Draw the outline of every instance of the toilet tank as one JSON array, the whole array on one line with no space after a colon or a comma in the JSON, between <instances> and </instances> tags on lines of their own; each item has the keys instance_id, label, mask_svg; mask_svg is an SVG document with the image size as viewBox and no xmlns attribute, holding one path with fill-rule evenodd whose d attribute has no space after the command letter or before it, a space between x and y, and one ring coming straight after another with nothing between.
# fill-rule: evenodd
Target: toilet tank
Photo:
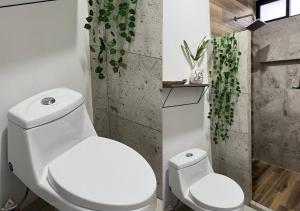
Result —
<instances>
[{"instance_id":1,"label":"toilet tank","mask_svg":"<svg viewBox=\"0 0 300 211\"><path fill-rule=\"evenodd\" d=\"M24 182L28 184L34 183L38 183L43 175L46 174L47 166L51 161L86 138L92 136L97 135L95 131L84 104L84 100L81 94L75 91L65 88L59 88L43 92L27 99L18 104L9 110L8 115L8 158L10 170Z\"/></svg>"},{"instance_id":2,"label":"toilet tank","mask_svg":"<svg viewBox=\"0 0 300 211\"><path fill-rule=\"evenodd\" d=\"M206 151L196 148L187 150L176 155L169 160L169 185L172 191L178 198L185 197L188 192L190 186L197 181L206 175L213 172L212 166L211 165Z\"/></svg>"}]
</instances>

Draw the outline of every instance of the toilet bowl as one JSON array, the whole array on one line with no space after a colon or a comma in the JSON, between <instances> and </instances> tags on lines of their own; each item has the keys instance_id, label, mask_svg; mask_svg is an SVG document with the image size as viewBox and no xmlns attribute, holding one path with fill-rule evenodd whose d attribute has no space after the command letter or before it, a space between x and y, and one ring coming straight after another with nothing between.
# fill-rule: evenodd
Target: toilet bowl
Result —
<instances>
[{"instance_id":1,"label":"toilet bowl","mask_svg":"<svg viewBox=\"0 0 300 211\"><path fill-rule=\"evenodd\" d=\"M180 153L169 160L169 186L176 197L189 207L196 211L242 211L244 208L244 193L238 184L228 177L214 173L210 163L206 152L200 149L194 148Z\"/></svg>"},{"instance_id":2,"label":"toilet bowl","mask_svg":"<svg viewBox=\"0 0 300 211\"><path fill-rule=\"evenodd\" d=\"M20 103L9 110L8 115L8 158L11 171L29 188L37 195L61 211L156 211L156 180L153 170L144 158L131 148L119 142L102 137L98 137L87 113L82 94L66 88L59 88L40 93Z\"/></svg>"}]
</instances>

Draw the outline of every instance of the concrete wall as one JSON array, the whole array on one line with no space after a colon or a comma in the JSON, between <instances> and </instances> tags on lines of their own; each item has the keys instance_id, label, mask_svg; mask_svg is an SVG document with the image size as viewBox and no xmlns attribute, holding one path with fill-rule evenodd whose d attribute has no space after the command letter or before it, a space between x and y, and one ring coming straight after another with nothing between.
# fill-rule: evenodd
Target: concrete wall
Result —
<instances>
[{"instance_id":1,"label":"concrete wall","mask_svg":"<svg viewBox=\"0 0 300 211\"><path fill-rule=\"evenodd\" d=\"M148 1L138 1L137 9L136 36L135 40L130 44L125 61L126 67L120 69L120 74L114 74L109 65L106 65L106 80L101 80L97 79L95 74L93 74L92 84L93 88L93 94L95 125L98 134L110 138L115 139L133 148L146 158L154 170L158 181L158 196L162 198L161 192L162 152L162 93L161 95L162 68L162 1L150 0ZM91 43L96 52L91 53L93 71L97 65L98 43Z\"/></svg>"},{"instance_id":2,"label":"concrete wall","mask_svg":"<svg viewBox=\"0 0 300 211\"><path fill-rule=\"evenodd\" d=\"M163 13L163 80L181 80L185 78L190 68L183 55L180 46L184 39L188 42L193 50L195 50L204 36L210 38L209 0L164 0ZM163 192L164 206L172 205L173 207L176 203L176 197L170 192L168 182L168 160L175 155L185 150L196 147L207 150L210 155L209 126L209 122L207 118L209 107L207 96L206 94L199 104L180 107L163 109L163 179L164 187ZM177 90L172 100L175 103L181 101L183 96L191 99L188 102L194 101L200 94L200 90L187 89L183 88L183 90ZM207 83L207 59L206 55L201 66L203 68L205 75L204 83ZM164 88L164 94L169 91Z\"/></svg>"},{"instance_id":3,"label":"concrete wall","mask_svg":"<svg viewBox=\"0 0 300 211\"><path fill-rule=\"evenodd\" d=\"M1 98L0 115L0 208L9 197L18 200L24 195L25 188L19 180L8 171L7 162L7 111L17 103L35 94L48 89L60 87L68 87L76 90L80 92L84 95L89 113L92 117L91 87L89 65L89 60L88 33L82 28L87 12L87 8L86 1L63 0L59 1L0 9L0 25L1 29L0 38L0 94Z\"/></svg>"},{"instance_id":4,"label":"concrete wall","mask_svg":"<svg viewBox=\"0 0 300 211\"><path fill-rule=\"evenodd\" d=\"M299 27L300 21L300 16L297 16L272 22L253 33L253 49L254 67L252 72L253 86L253 101L252 105L253 111L253 146L254 158L289 169L300 171L300 122L299 124L300 111L299 107L300 103L300 89L292 89L293 86L299 86L300 78L300 43L299 39L300 35Z\"/></svg>"},{"instance_id":5,"label":"concrete wall","mask_svg":"<svg viewBox=\"0 0 300 211\"><path fill-rule=\"evenodd\" d=\"M242 188L245 194L247 203L251 202L252 194L252 171L251 140L251 33L248 31L244 31L236 34L239 46L239 50L242 54L240 58L239 76L239 80L241 84L241 95L235 107L234 123L230 130L229 139L225 142L220 142L217 144L212 143L212 149L213 167L216 172L223 174L235 180ZM211 58L210 56L210 67L212 67Z\"/></svg>"}]
</instances>

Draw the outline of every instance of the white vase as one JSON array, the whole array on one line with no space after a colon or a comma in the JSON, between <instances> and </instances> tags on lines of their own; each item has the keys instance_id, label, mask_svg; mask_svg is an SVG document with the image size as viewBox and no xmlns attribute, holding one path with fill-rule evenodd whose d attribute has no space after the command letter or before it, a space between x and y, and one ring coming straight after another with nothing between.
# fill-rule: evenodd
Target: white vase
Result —
<instances>
[{"instance_id":1,"label":"white vase","mask_svg":"<svg viewBox=\"0 0 300 211\"><path fill-rule=\"evenodd\" d=\"M191 72L190 77L190 83L195 84L202 84L203 82L203 70L201 69L200 68L198 65L194 65L194 67Z\"/></svg>"}]
</instances>

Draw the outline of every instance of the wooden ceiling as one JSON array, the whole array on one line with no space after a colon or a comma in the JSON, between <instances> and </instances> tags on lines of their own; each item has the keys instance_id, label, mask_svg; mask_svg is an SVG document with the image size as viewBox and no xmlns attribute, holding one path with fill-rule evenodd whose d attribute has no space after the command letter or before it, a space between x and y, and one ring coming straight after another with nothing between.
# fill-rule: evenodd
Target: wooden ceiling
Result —
<instances>
[{"instance_id":1,"label":"wooden ceiling","mask_svg":"<svg viewBox=\"0 0 300 211\"><path fill-rule=\"evenodd\" d=\"M210 0L210 11L211 27L211 31L212 35L217 36L228 33L236 32L245 30L245 27L249 25L253 21L252 17L244 18L246 19L241 19L236 22L233 20L234 16L241 16L251 14L255 14L255 0Z\"/></svg>"}]
</instances>

